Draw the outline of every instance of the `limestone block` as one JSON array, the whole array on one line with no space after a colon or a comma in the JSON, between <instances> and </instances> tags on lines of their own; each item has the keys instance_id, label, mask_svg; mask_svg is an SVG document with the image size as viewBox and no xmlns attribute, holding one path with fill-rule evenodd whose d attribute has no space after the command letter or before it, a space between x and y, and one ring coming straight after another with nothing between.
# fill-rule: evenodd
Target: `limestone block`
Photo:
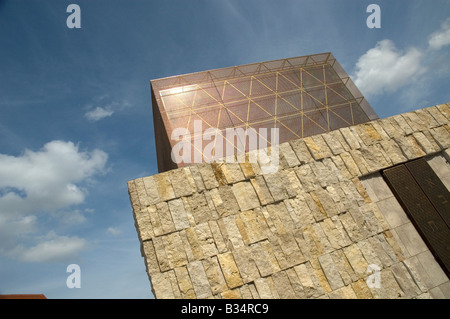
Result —
<instances>
[{"instance_id":1,"label":"limestone block","mask_svg":"<svg viewBox=\"0 0 450 319\"><path fill-rule=\"evenodd\" d=\"M359 278L358 277L351 266L346 257L342 249L339 249L334 251L330 253L330 255L338 271L341 278L344 283L344 285L348 285L354 281L355 281Z\"/></svg>"},{"instance_id":2,"label":"limestone block","mask_svg":"<svg viewBox=\"0 0 450 319\"><path fill-rule=\"evenodd\" d=\"M228 184L231 184L239 182L245 179L245 177L241 169L241 166L237 163L223 163L219 165L219 167L225 177Z\"/></svg>"},{"instance_id":3,"label":"limestone block","mask_svg":"<svg viewBox=\"0 0 450 319\"><path fill-rule=\"evenodd\" d=\"M231 250L244 245L243 239L236 222L235 216L231 215L232 216L227 216L218 220L217 222L220 229L225 242L229 250Z\"/></svg>"},{"instance_id":4,"label":"limestone block","mask_svg":"<svg viewBox=\"0 0 450 319\"><path fill-rule=\"evenodd\" d=\"M316 189L320 186L319 182L310 165L306 164L297 168L295 171L301 184L303 189L305 192L309 192Z\"/></svg>"},{"instance_id":5,"label":"limestone block","mask_svg":"<svg viewBox=\"0 0 450 319\"><path fill-rule=\"evenodd\" d=\"M397 282L391 270L389 269L384 269L380 271L380 288L375 287L369 287L370 290L374 298L379 299L396 299L405 297L405 294L400 287Z\"/></svg>"},{"instance_id":6,"label":"limestone block","mask_svg":"<svg viewBox=\"0 0 450 319\"><path fill-rule=\"evenodd\" d=\"M251 246L243 246L235 249L232 253L237 267L244 283L248 283L253 281L260 277L260 275L256 264L253 258Z\"/></svg>"},{"instance_id":7,"label":"limestone block","mask_svg":"<svg viewBox=\"0 0 450 319\"><path fill-rule=\"evenodd\" d=\"M323 134L322 136L324 139L327 145L330 149L333 155L338 155L344 151L351 149L345 141L341 133L337 130Z\"/></svg>"},{"instance_id":8,"label":"limestone block","mask_svg":"<svg viewBox=\"0 0 450 319\"><path fill-rule=\"evenodd\" d=\"M449 281L449 279L437 262L432 253L428 250L416 255L421 265L425 268L427 273L434 285L434 286L438 286L443 284Z\"/></svg>"},{"instance_id":9,"label":"limestone block","mask_svg":"<svg viewBox=\"0 0 450 319\"><path fill-rule=\"evenodd\" d=\"M170 270L170 263L167 257L162 237L156 237L151 241L153 241L153 245L155 250L155 254L157 259L160 270L163 272Z\"/></svg>"},{"instance_id":10,"label":"limestone block","mask_svg":"<svg viewBox=\"0 0 450 319\"><path fill-rule=\"evenodd\" d=\"M429 109L420 109L413 112L424 122L425 126L424 130L422 130L422 131L430 129L441 125L433 116L428 110Z\"/></svg>"},{"instance_id":11,"label":"limestone block","mask_svg":"<svg viewBox=\"0 0 450 319\"><path fill-rule=\"evenodd\" d=\"M156 184L154 176L143 177L142 180L143 184L146 191L146 201L147 199L149 205L155 204L161 201L158 191L157 184Z\"/></svg>"},{"instance_id":12,"label":"limestone block","mask_svg":"<svg viewBox=\"0 0 450 319\"><path fill-rule=\"evenodd\" d=\"M340 181L350 179L358 175L354 174L356 175L352 175L345 164L343 160L340 156L332 156L331 159L337 169L339 170L340 176L342 176L342 179L339 178L339 174L338 177Z\"/></svg>"},{"instance_id":13,"label":"limestone block","mask_svg":"<svg viewBox=\"0 0 450 319\"><path fill-rule=\"evenodd\" d=\"M344 253L346 257L353 269L355 273L358 277L358 279L362 278L366 276L367 269L369 265L365 259L363 255L356 244L353 244L344 248L343 249Z\"/></svg>"},{"instance_id":14,"label":"limestone block","mask_svg":"<svg viewBox=\"0 0 450 319\"><path fill-rule=\"evenodd\" d=\"M311 163L310 166L312 170L320 184L321 187L323 188L327 186L338 182L338 179L336 175L331 172L327 166L325 166L323 162L325 159L324 160Z\"/></svg>"},{"instance_id":15,"label":"limestone block","mask_svg":"<svg viewBox=\"0 0 450 319\"><path fill-rule=\"evenodd\" d=\"M357 166L362 175L366 175L367 174L375 171L375 169L370 166L365 159L361 153L365 151L361 149L359 150L354 150L350 151L350 154L354 162Z\"/></svg>"},{"instance_id":16,"label":"limestone block","mask_svg":"<svg viewBox=\"0 0 450 319\"><path fill-rule=\"evenodd\" d=\"M441 148L442 149L446 149L450 147L450 128L447 124L443 126L437 127L430 130L430 132L433 137L437 143Z\"/></svg>"},{"instance_id":17,"label":"limestone block","mask_svg":"<svg viewBox=\"0 0 450 319\"><path fill-rule=\"evenodd\" d=\"M382 141L380 144L385 153L389 158L394 165L405 162L408 160L403 153L399 145L392 139L393 140L386 141Z\"/></svg>"},{"instance_id":18,"label":"limestone block","mask_svg":"<svg viewBox=\"0 0 450 319\"><path fill-rule=\"evenodd\" d=\"M304 191L301 183L300 182L294 169L291 169L283 171L283 173L285 177L284 182L285 180L286 189L288 193L288 196L291 198L303 193Z\"/></svg>"},{"instance_id":19,"label":"limestone block","mask_svg":"<svg viewBox=\"0 0 450 319\"><path fill-rule=\"evenodd\" d=\"M384 130L391 139L396 137L400 137L405 135L405 134L401 129L396 121L389 117L390 118L385 118L378 120L378 121L383 128Z\"/></svg>"},{"instance_id":20,"label":"limestone block","mask_svg":"<svg viewBox=\"0 0 450 319\"><path fill-rule=\"evenodd\" d=\"M351 176L358 176L362 175L362 173L359 168L351 154L348 152L344 152L339 155L346 167L348 171Z\"/></svg>"},{"instance_id":21,"label":"limestone block","mask_svg":"<svg viewBox=\"0 0 450 319\"><path fill-rule=\"evenodd\" d=\"M175 227L169 208L168 204L165 202L161 202L157 204L156 203L156 207L159 218L161 223L161 227L164 235L165 234L175 231Z\"/></svg>"},{"instance_id":22,"label":"limestone block","mask_svg":"<svg viewBox=\"0 0 450 319\"><path fill-rule=\"evenodd\" d=\"M213 219L213 216L204 193L194 193L192 196L186 197L188 203L188 207L185 209L189 209L189 213L193 216L196 224L203 223Z\"/></svg>"},{"instance_id":23,"label":"limestone block","mask_svg":"<svg viewBox=\"0 0 450 319\"><path fill-rule=\"evenodd\" d=\"M169 210L171 214L174 225L176 230L180 230L185 229L191 226L186 211L184 207L183 200L180 198L169 201L168 204Z\"/></svg>"},{"instance_id":24,"label":"limestone block","mask_svg":"<svg viewBox=\"0 0 450 319\"><path fill-rule=\"evenodd\" d=\"M305 262L306 260L298 246L295 238L291 232L279 234L278 241L287 261L289 267Z\"/></svg>"},{"instance_id":25,"label":"limestone block","mask_svg":"<svg viewBox=\"0 0 450 319\"><path fill-rule=\"evenodd\" d=\"M332 290L335 290L339 288L344 286L344 283L334 263L330 254L325 254L318 257L319 262L325 275L328 282Z\"/></svg>"},{"instance_id":26,"label":"limestone block","mask_svg":"<svg viewBox=\"0 0 450 319\"><path fill-rule=\"evenodd\" d=\"M233 185L232 188L233 193L240 208L242 212L243 211L249 210L260 206L259 200L253 187L251 183L246 181L247 182L240 182Z\"/></svg>"},{"instance_id":27,"label":"limestone block","mask_svg":"<svg viewBox=\"0 0 450 319\"><path fill-rule=\"evenodd\" d=\"M271 194L274 201L280 201L285 199L289 197L288 193L286 189L286 181L284 175L281 171L276 172L278 173L271 174L267 174L263 175L267 186Z\"/></svg>"},{"instance_id":28,"label":"limestone block","mask_svg":"<svg viewBox=\"0 0 450 319\"><path fill-rule=\"evenodd\" d=\"M339 249L346 246L350 245L352 242L345 230L338 217L336 216L331 218L327 218L320 222L321 227L328 239L333 249Z\"/></svg>"},{"instance_id":29,"label":"limestone block","mask_svg":"<svg viewBox=\"0 0 450 319\"><path fill-rule=\"evenodd\" d=\"M375 236L373 236L368 238L368 240L373 249L376 253L378 257L381 262L383 267L388 267L395 263L399 261L398 258L392 248L386 240L383 234L379 234Z\"/></svg>"},{"instance_id":30,"label":"limestone block","mask_svg":"<svg viewBox=\"0 0 450 319\"><path fill-rule=\"evenodd\" d=\"M206 163L202 163L194 166L197 167L200 174L202 178L203 183L206 189L210 189L215 188L219 186L219 184L215 176L214 171L212 168L212 164Z\"/></svg>"},{"instance_id":31,"label":"limestone block","mask_svg":"<svg viewBox=\"0 0 450 319\"><path fill-rule=\"evenodd\" d=\"M243 285L243 282L240 274L233 257L232 253L228 252L227 253L219 254L217 257L223 273L226 282L229 288L235 288L240 286Z\"/></svg>"},{"instance_id":32,"label":"limestone block","mask_svg":"<svg viewBox=\"0 0 450 319\"><path fill-rule=\"evenodd\" d=\"M187 258L180 234L177 232L175 232L162 237L167 259L169 263L170 268L172 269L183 266L187 264Z\"/></svg>"},{"instance_id":33,"label":"limestone block","mask_svg":"<svg viewBox=\"0 0 450 319\"><path fill-rule=\"evenodd\" d=\"M181 295L181 298L186 299L192 299L196 298L196 297L192 283L190 279L190 277L186 267L180 267L174 269L175 274L178 284Z\"/></svg>"},{"instance_id":34,"label":"limestone block","mask_svg":"<svg viewBox=\"0 0 450 319\"><path fill-rule=\"evenodd\" d=\"M192 165L188 167L191 173L193 180L194 180L195 188L197 192L201 192L205 190L206 188L203 182L203 179L199 169L199 165Z\"/></svg>"},{"instance_id":35,"label":"limestone block","mask_svg":"<svg viewBox=\"0 0 450 319\"><path fill-rule=\"evenodd\" d=\"M175 295L170 282L170 279L167 272L163 272L165 273L154 273L151 277L151 281L153 288L154 293L156 298L159 299L174 299Z\"/></svg>"},{"instance_id":36,"label":"limestone block","mask_svg":"<svg viewBox=\"0 0 450 319\"><path fill-rule=\"evenodd\" d=\"M139 206L139 207L143 208L149 206L150 204L142 178L137 178L139 179L134 180L135 190L135 192L137 195Z\"/></svg>"},{"instance_id":37,"label":"limestone block","mask_svg":"<svg viewBox=\"0 0 450 319\"><path fill-rule=\"evenodd\" d=\"M288 167L292 167L299 166L300 162L291 146L288 142L283 143L279 144L280 157L284 158L286 160Z\"/></svg>"},{"instance_id":38,"label":"limestone block","mask_svg":"<svg viewBox=\"0 0 450 319\"><path fill-rule=\"evenodd\" d=\"M157 211L156 205L151 205L145 209L147 217L148 216L149 216L152 226L152 230L154 234L154 236L159 236L163 234L163 230L159 215ZM138 228L140 227L138 222Z\"/></svg>"},{"instance_id":39,"label":"limestone block","mask_svg":"<svg viewBox=\"0 0 450 319\"><path fill-rule=\"evenodd\" d=\"M192 252L192 256L194 257L194 260L202 259L204 258L203 251L202 247L199 240L197 236L197 233L195 227L192 227L185 230L186 238L190 247L190 251Z\"/></svg>"},{"instance_id":40,"label":"limestone block","mask_svg":"<svg viewBox=\"0 0 450 319\"><path fill-rule=\"evenodd\" d=\"M295 271L303 287L306 297L309 298L311 297L316 298L324 294L325 292L318 279L309 262L302 264L298 265L293 268Z\"/></svg>"},{"instance_id":41,"label":"limestone block","mask_svg":"<svg viewBox=\"0 0 450 319\"><path fill-rule=\"evenodd\" d=\"M365 281L366 280L361 279L352 283L352 287L358 299L372 299L373 297L371 292Z\"/></svg>"},{"instance_id":42,"label":"limestone block","mask_svg":"<svg viewBox=\"0 0 450 319\"><path fill-rule=\"evenodd\" d=\"M170 182L169 172L164 172L154 175L153 174L154 181L155 181L159 197L162 201L166 201L175 198L175 193L173 189L171 181Z\"/></svg>"},{"instance_id":43,"label":"limestone block","mask_svg":"<svg viewBox=\"0 0 450 319\"><path fill-rule=\"evenodd\" d=\"M291 299L295 298L295 293L292 287L289 279L285 271L281 271L272 275L272 279L274 283L275 288L281 300L282 299Z\"/></svg>"},{"instance_id":44,"label":"limestone block","mask_svg":"<svg viewBox=\"0 0 450 319\"><path fill-rule=\"evenodd\" d=\"M258 292L254 283L250 283L246 285L250 291L252 295L252 298L255 299L261 299L261 298Z\"/></svg>"},{"instance_id":45,"label":"limestone block","mask_svg":"<svg viewBox=\"0 0 450 319\"><path fill-rule=\"evenodd\" d=\"M443 125L448 123L449 120L448 119L444 114L444 113L440 111L438 107L435 106L424 109L428 112L428 113L432 115L432 116L436 121L439 125Z\"/></svg>"},{"instance_id":46,"label":"limestone block","mask_svg":"<svg viewBox=\"0 0 450 319\"><path fill-rule=\"evenodd\" d=\"M271 274L280 270L280 267L275 257L268 241L262 241L264 242L259 242L250 246L251 250L252 257L255 262L256 266L257 266L261 276L264 277L271 275ZM258 291L259 293L259 288Z\"/></svg>"},{"instance_id":47,"label":"limestone block","mask_svg":"<svg viewBox=\"0 0 450 319\"><path fill-rule=\"evenodd\" d=\"M261 299L272 299L274 298L274 294L273 296L272 291L268 282L267 278L257 278L254 283L257 290L258 294Z\"/></svg>"},{"instance_id":48,"label":"limestone block","mask_svg":"<svg viewBox=\"0 0 450 319\"><path fill-rule=\"evenodd\" d=\"M138 233L141 241L145 241L150 239L154 236L153 229L153 228L148 210L148 206L146 208L135 211L134 212L135 219Z\"/></svg>"},{"instance_id":49,"label":"limestone block","mask_svg":"<svg viewBox=\"0 0 450 319\"><path fill-rule=\"evenodd\" d=\"M294 228L300 228L303 226L311 224L315 222L314 216L313 215L303 196L299 195L297 197L285 200L285 204L287 209L294 224Z\"/></svg>"},{"instance_id":50,"label":"limestone block","mask_svg":"<svg viewBox=\"0 0 450 319\"><path fill-rule=\"evenodd\" d=\"M377 142L382 140L382 137L371 123L364 123L351 127L356 131L363 142L366 146L369 146Z\"/></svg>"},{"instance_id":51,"label":"limestone block","mask_svg":"<svg viewBox=\"0 0 450 319\"><path fill-rule=\"evenodd\" d=\"M209 191L212 201L218 214L223 217L235 214L239 212L240 208L232 191L231 186L221 186L218 188L216 188Z\"/></svg>"},{"instance_id":52,"label":"limestone block","mask_svg":"<svg viewBox=\"0 0 450 319\"><path fill-rule=\"evenodd\" d=\"M218 225L217 221L209 221L208 224L211 231L212 236L213 236L216 247L219 253L227 252L228 248Z\"/></svg>"},{"instance_id":53,"label":"limestone block","mask_svg":"<svg viewBox=\"0 0 450 319\"><path fill-rule=\"evenodd\" d=\"M305 298L306 296L305 291L297 274L294 268L290 268L285 271L287 275L294 293L294 297L292 298Z\"/></svg>"},{"instance_id":54,"label":"limestone block","mask_svg":"<svg viewBox=\"0 0 450 319\"><path fill-rule=\"evenodd\" d=\"M247 245L266 239L267 237L260 225L256 214L253 210L249 210L251 211L240 212L239 217L243 224L245 232L246 232L248 240Z\"/></svg>"},{"instance_id":55,"label":"limestone block","mask_svg":"<svg viewBox=\"0 0 450 319\"><path fill-rule=\"evenodd\" d=\"M345 180L346 178L350 178L350 176L346 177L344 177L343 173L337 166L333 160L334 157L330 158L327 158L322 161L325 166L327 174L327 185L330 185Z\"/></svg>"},{"instance_id":56,"label":"limestone block","mask_svg":"<svg viewBox=\"0 0 450 319\"><path fill-rule=\"evenodd\" d=\"M202 299L207 298L212 296L212 294L209 282L201 261L197 260L187 264L187 267L189 274L194 290L195 294L198 299Z\"/></svg>"},{"instance_id":57,"label":"limestone block","mask_svg":"<svg viewBox=\"0 0 450 319\"><path fill-rule=\"evenodd\" d=\"M315 258L311 260L310 261L312 269L314 272L319 281L320 285L322 286L326 293L328 293L332 291L332 290L323 271L319 262L317 258Z\"/></svg>"},{"instance_id":58,"label":"limestone block","mask_svg":"<svg viewBox=\"0 0 450 319\"><path fill-rule=\"evenodd\" d=\"M149 274L152 275L153 273L160 272L160 270L157 259L153 244L154 243L150 240L142 242L142 246L146 264L146 269Z\"/></svg>"},{"instance_id":59,"label":"limestone block","mask_svg":"<svg viewBox=\"0 0 450 319\"><path fill-rule=\"evenodd\" d=\"M268 205L266 207L269 214L270 218L274 225L278 234L287 232L291 231L295 228L294 223L284 202L281 202Z\"/></svg>"},{"instance_id":60,"label":"limestone block","mask_svg":"<svg viewBox=\"0 0 450 319\"><path fill-rule=\"evenodd\" d=\"M189 262L192 261L196 260L198 256L203 256L201 250L194 246L194 249L197 249L195 254L195 256L193 251L187 234L185 230L183 230L179 232L183 247L185 248L186 256ZM194 240L196 244L197 243L198 243L196 237L191 240Z\"/></svg>"},{"instance_id":61,"label":"limestone block","mask_svg":"<svg viewBox=\"0 0 450 319\"><path fill-rule=\"evenodd\" d=\"M388 140L391 138L384 128L383 125L383 123L379 120L374 120L376 121L371 121L370 123L380 136L382 140Z\"/></svg>"},{"instance_id":62,"label":"limestone block","mask_svg":"<svg viewBox=\"0 0 450 319\"><path fill-rule=\"evenodd\" d=\"M422 292L413 279L407 269L403 263L400 262L393 265L391 269L400 287L405 294L406 298L412 298L422 293Z\"/></svg>"},{"instance_id":63,"label":"limestone block","mask_svg":"<svg viewBox=\"0 0 450 319\"><path fill-rule=\"evenodd\" d=\"M427 130L428 128L423 120L414 112L409 112L401 115L405 120L411 128L413 132L420 132L424 130Z\"/></svg>"},{"instance_id":64,"label":"limestone block","mask_svg":"<svg viewBox=\"0 0 450 319\"><path fill-rule=\"evenodd\" d=\"M317 202L318 203L320 203L319 199L318 198L315 194L311 192L312 193L305 193L303 196L316 222L320 221L326 218L327 217L326 213L323 208L324 207L318 206Z\"/></svg>"},{"instance_id":65,"label":"limestone block","mask_svg":"<svg viewBox=\"0 0 450 319\"><path fill-rule=\"evenodd\" d=\"M449 103L445 103L447 104L441 104L436 106L442 114L446 116L447 120L450 121L450 107Z\"/></svg>"},{"instance_id":66,"label":"limestone block","mask_svg":"<svg viewBox=\"0 0 450 319\"><path fill-rule=\"evenodd\" d=\"M310 152L303 139L299 139L295 140L288 141L296 155L299 160L300 164L304 164L313 161L313 159Z\"/></svg>"},{"instance_id":67,"label":"limestone block","mask_svg":"<svg viewBox=\"0 0 450 319\"><path fill-rule=\"evenodd\" d=\"M247 179L255 177L257 175L257 171L259 174L259 169L255 168L257 167L257 163L250 163L247 161L245 162L240 162L239 164L243 174L244 174L245 179Z\"/></svg>"},{"instance_id":68,"label":"limestone block","mask_svg":"<svg viewBox=\"0 0 450 319\"><path fill-rule=\"evenodd\" d=\"M330 195L325 189L321 188L318 189L310 193L312 198L319 209L324 216L325 218L326 216L330 217L334 216L338 214L338 210L336 209L336 205L334 201Z\"/></svg>"},{"instance_id":69,"label":"limestone block","mask_svg":"<svg viewBox=\"0 0 450 319\"><path fill-rule=\"evenodd\" d=\"M214 257L203 259L202 262L206 275L210 284L211 290L213 295L226 291L228 288L217 258L215 255Z\"/></svg>"},{"instance_id":70,"label":"limestone block","mask_svg":"<svg viewBox=\"0 0 450 319\"><path fill-rule=\"evenodd\" d=\"M357 242L365 238L364 234L361 231L359 226L353 218L352 213L348 212L341 215L339 215L339 219L343 226L349 237L353 242Z\"/></svg>"},{"instance_id":71,"label":"limestone block","mask_svg":"<svg viewBox=\"0 0 450 319\"><path fill-rule=\"evenodd\" d=\"M173 189L176 197L187 196L192 194L196 189L195 182L193 178L190 170L186 167L183 168L175 169L168 172Z\"/></svg>"},{"instance_id":72,"label":"limestone block","mask_svg":"<svg viewBox=\"0 0 450 319\"><path fill-rule=\"evenodd\" d=\"M391 117L391 119L398 123L398 124L401 129L405 134L405 135L409 135L413 133L413 130L406 121L404 117L400 114L401 115L396 115Z\"/></svg>"},{"instance_id":73,"label":"limestone block","mask_svg":"<svg viewBox=\"0 0 450 319\"><path fill-rule=\"evenodd\" d=\"M421 157L426 155L426 154L421 147L417 141L414 137L415 136L410 135L402 138L396 139L395 140L401 149L404 155L410 160Z\"/></svg>"},{"instance_id":74,"label":"limestone block","mask_svg":"<svg viewBox=\"0 0 450 319\"><path fill-rule=\"evenodd\" d=\"M172 288L172 289L174 296L175 299L181 299L182 297L182 295L178 285L177 279L174 271L173 270L166 273L168 282Z\"/></svg>"},{"instance_id":75,"label":"limestone block","mask_svg":"<svg viewBox=\"0 0 450 319\"><path fill-rule=\"evenodd\" d=\"M382 268L383 264L378 256L376 252L370 243L368 239L366 239L357 243L357 245L362 254L369 265L376 265L381 268Z\"/></svg>"},{"instance_id":76,"label":"limestone block","mask_svg":"<svg viewBox=\"0 0 450 319\"><path fill-rule=\"evenodd\" d=\"M343 127L345 128L340 128L339 130L344 138L346 142L349 146L351 150L358 149L361 147L360 142L360 138L348 127Z\"/></svg>"},{"instance_id":77,"label":"limestone block","mask_svg":"<svg viewBox=\"0 0 450 319\"><path fill-rule=\"evenodd\" d=\"M240 289L231 289L233 290L228 290L221 293L222 300L223 299L241 299L243 298L241 293Z\"/></svg>"},{"instance_id":78,"label":"limestone block","mask_svg":"<svg viewBox=\"0 0 450 319\"><path fill-rule=\"evenodd\" d=\"M242 297L242 299L254 299L252 293L249 288L248 285L245 284L239 288L239 291Z\"/></svg>"},{"instance_id":79,"label":"limestone block","mask_svg":"<svg viewBox=\"0 0 450 319\"><path fill-rule=\"evenodd\" d=\"M315 160L319 160L324 158L326 157L330 157L333 155L331 151L327 145L324 139L319 135L313 135L315 136L311 136L303 138L304 141L310 152Z\"/></svg>"},{"instance_id":80,"label":"limestone block","mask_svg":"<svg viewBox=\"0 0 450 319\"><path fill-rule=\"evenodd\" d=\"M214 238L210 229L208 222L204 222L195 226L193 229L194 229L198 242L203 252L203 256L206 257L210 257L215 255L218 253L214 240Z\"/></svg>"},{"instance_id":81,"label":"limestone block","mask_svg":"<svg viewBox=\"0 0 450 319\"><path fill-rule=\"evenodd\" d=\"M258 197L261 204L262 205L266 205L273 202L274 201L272 196L267 186L263 176L259 175L254 178L250 179L250 181Z\"/></svg>"}]
</instances>

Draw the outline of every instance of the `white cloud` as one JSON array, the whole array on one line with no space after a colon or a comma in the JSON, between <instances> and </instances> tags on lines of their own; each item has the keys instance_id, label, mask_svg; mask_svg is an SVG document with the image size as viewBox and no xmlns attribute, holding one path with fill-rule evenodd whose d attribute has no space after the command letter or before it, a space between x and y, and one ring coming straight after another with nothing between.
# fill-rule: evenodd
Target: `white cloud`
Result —
<instances>
[{"instance_id":1,"label":"white cloud","mask_svg":"<svg viewBox=\"0 0 450 319\"><path fill-rule=\"evenodd\" d=\"M85 113L85 117L89 120L94 122L110 116L115 112L112 110L100 107L96 107L96 108L90 111Z\"/></svg>"},{"instance_id":2,"label":"white cloud","mask_svg":"<svg viewBox=\"0 0 450 319\"><path fill-rule=\"evenodd\" d=\"M105 118L113 115L116 111L120 111L131 106L129 102L125 100L111 100L108 95L105 95L95 98L93 104L101 104L104 106L98 106L94 108L92 104L89 104L85 107L89 110L84 115L88 120L92 122L96 122Z\"/></svg>"},{"instance_id":3,"label":"white cloud","mask_svg":"<svg viewBox=\"0 0 450 319\"><path fill-rule=\"evenodd\" d=\"M421 64L423 55L422 52L414 48L410 48L405 52L400 51L391 40L383 40L377 43L375 47L369 50L363 55L359 59L356 65L356 70L353 76L352 76L357 87L361 90L364 95L368 96L378 94L385 92L391 93L403 86L410 83L414 78L423 73L425 69Z\"/></svg>"},{"instance_id":4,"label":"white cloud","mask_svg":"<svg viewBox=\"0 0 450 319\"><path fill-rule=\"evenodd\" d=\"M59 236L52 232L50 232L43 240L33 247L16 249L16 253L21 260L28 262L46 262L67 261L71 261L77 254L88 246L88 242L84 239L76 237Z\"/></svg>"},{"instance_id":5,"label":"white cloud","mask_svg":"<svg viewBox=\"0 0 450 319\"><path fill-rule=\"evenodd\" d=\"M121 234L123 232L120 229L112 227L109 227L107 230L108 233L114 236L117 236Z\"/></svg>"},{"instance_id":6,"label":"white cloud","mask_svg":"<svg viewBox=\"0 0 450 319\"><path fill-rule=\"evenodd\" d=\"M72 225L83 223L86 219L78 210L58 211L84 202L87 192L84 186L95 175L104 172L108 156L105 152L97 149L90 151L80 151L78 146L71 142L55 140L45 144L40 151L25 150L21 156L13 156L5 154L0 154L0 254L13 255L25 261L38 261L40 252L47 251L40 257L44 260L56 260L58 254L65 257L82 249L85 245L84 239L53 235L32 248L25 248L27 240L39 233L38 220L39 214L47 213L49 220L61 223L62 218L70 220Z\"/></svg>"},{"instance_id":7,"label":"white cloud","mask_svg":"<svg viewBox=\"0 0 450 319\"><path fill-rule=\"evenodd\" d=\"M86 191L77 184L84 182L94 175L103 171L108 157L106 153L97 149L90 152L79 151L78 146L71 142L57 141L48 142L40 151L25 150L24 154L18 157L0 154L0 190L3 194L0 198L0 213L37 211L44 210L53 210L84 202Z\"/></svg>"},{"instance_id":8,"label":"white cloud","mask_svg":"<svg viewBox=\"0 0 450 319\"><path fill-rule=\"evenodd\" d=\"M428 42L430 51L431 50L439 50L443 47L449 45L450 45L450 18L448 18L442 23L441 28L441 29L431 34Z\"/></svg>"}]
</instances>

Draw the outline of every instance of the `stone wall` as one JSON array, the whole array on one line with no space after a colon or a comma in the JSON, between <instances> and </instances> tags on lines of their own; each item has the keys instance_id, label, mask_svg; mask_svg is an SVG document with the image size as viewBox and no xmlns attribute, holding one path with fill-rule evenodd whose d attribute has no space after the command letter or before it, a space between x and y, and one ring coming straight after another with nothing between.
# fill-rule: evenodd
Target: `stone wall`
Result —
<instances>
[{"instance_id":1,"label":"stone wall","mask_svg":"<svg viewBox=\"0 0 450 319\"><path fill-rule=\"evenodd\" d=\"M223 163L199 164L133 180L127 183L142 252L155 298L427 298L440 296L432 293L430 286L412 257L420 258L408 252L399 237L408 235L407 221L396 226L382 210L383 205L369 188L371 176L380 170L409 160L439 153L449 160L450 134L450 103L448 103L297 140L280 145L280 170L275 174L262 174L258 163ZM379 286L373 284L371 275L375 268L380 280ZM398 235L399 229L404 229L407 235ZM449 281L446 277L441 279L440 285ZM444 296L447 285L440 290Z\"/></svg>"}]
</instances>

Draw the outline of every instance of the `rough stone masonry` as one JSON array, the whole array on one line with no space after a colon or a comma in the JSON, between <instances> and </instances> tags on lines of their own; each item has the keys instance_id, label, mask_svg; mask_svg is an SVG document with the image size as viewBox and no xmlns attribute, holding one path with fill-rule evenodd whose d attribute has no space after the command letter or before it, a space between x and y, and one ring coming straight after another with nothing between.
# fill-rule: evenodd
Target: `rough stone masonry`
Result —
<instances>
[{"instance_id":1,"label":"rough stone masonry","mask_svg":"<svg viewBox=\"0 0 450 319\"><path fill-rule=\"evenodd\" d=\"M265 175L261 173L259 165L252 163L209 163L199 164L129 181L128 188L141 248L155 298L450 298L450 282L427 248L416 251L421 240L394 198L379 195L388 191L380 182L374 187L379 170L423 156L440 165L441 179L449 181L450 175L450 103L419 110L280 144L280 168L276 174ZM379 276L380 285L370 285L369 278L375 265Z\"/></svg>"}]
</instances>

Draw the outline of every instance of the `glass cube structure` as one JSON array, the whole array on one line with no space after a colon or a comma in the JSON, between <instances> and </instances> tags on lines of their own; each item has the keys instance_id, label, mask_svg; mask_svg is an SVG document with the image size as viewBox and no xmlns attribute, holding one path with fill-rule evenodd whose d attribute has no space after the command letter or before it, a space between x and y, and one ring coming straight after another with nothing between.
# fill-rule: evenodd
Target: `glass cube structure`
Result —
<instances>
[{"instance_id":1,"label":"glass cube structure","mask_svg":"<svg viewBox=\"0 0 450 319\"><path fill-rule=\"evenodd\" d=\"M164 171L191 164L186 162L174 163L171 154L172 149L181 139L192 145L191 151L202 153L205 147L211 143L211 138L205 138L204 132L210 128L219 133L213 139L221 134L225 142L222 147L236 142L228 140L224 131L229 128L248 130L253 129L258 134L266 129L277 128L279 133L278 142L281 143L377 119L378 117L356 86L331 53L316 54L224 68L158 79L150 81L152 94L153 114L159 173ZM177 127L190 135L178 136ZM251 150L250 143L243 141L246 152ZM205 155L203 159L208 162L215 159ZM271 142L266 140L268 147Z\"/></svg>"}]
</instances>

